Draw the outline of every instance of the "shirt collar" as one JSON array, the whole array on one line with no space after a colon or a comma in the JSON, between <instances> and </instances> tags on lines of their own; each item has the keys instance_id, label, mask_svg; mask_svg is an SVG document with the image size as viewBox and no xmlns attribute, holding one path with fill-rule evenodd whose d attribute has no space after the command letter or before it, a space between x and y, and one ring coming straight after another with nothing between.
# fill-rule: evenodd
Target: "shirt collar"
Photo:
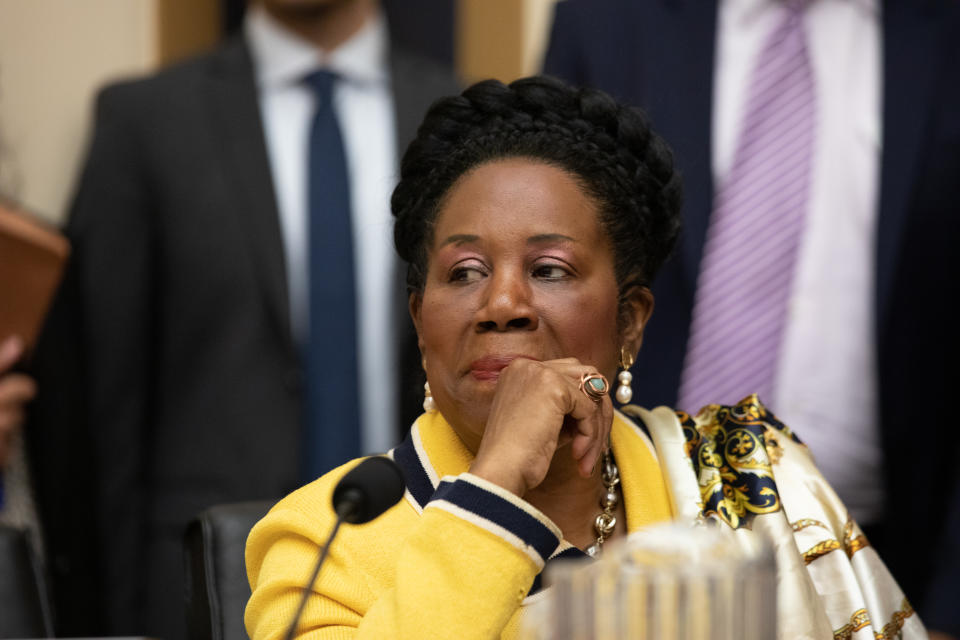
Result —
<instances>
[{"instance_id":1,"label":"shirt collar","mask_svg":"<svg viewBox=\"0 0 960 640\"><path fill-rule=\"evenodd\" d=\"M363 84L373 84L386 82L388 78L387 57L388 38L385 20L380 12L348 40L334 50L326 52L285 28L260 6L254 6L247 13L244 25L244 33L250 46L257 84L260 89L279 87L298 83L309 73L318 69L326 69L334 72L347 82Z\"/></svg>"}]
</instances>

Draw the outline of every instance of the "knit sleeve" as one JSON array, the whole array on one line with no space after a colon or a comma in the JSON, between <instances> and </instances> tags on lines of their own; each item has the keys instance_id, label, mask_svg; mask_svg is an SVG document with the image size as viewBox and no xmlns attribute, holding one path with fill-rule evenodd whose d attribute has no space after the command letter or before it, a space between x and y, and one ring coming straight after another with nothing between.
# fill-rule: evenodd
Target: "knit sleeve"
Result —
<instances>
[{"instance_id":1,"label":"knit sleeve","mask_svg":"<svg viewBox=\"0 0 960 640\"><path fill-rule=\"evenodd\" d=\"M532 506L497 486L467 473L443 479L421 514L405 500L369 525L340 529L345 534L333 544L327 563L313 588L298 628L298 638L324 639L345 638L360 639L497 638L516 613L545 561L560 543L561 534L555 525ZM246 611L247 630L253 640L269 640L283 638L319 550L332 526L332 516L321 522L310 493L329 497L329 489L324 487L285 499L252 530L247 547L247 567L253 593Z\"/></svg>"}]
</instances>

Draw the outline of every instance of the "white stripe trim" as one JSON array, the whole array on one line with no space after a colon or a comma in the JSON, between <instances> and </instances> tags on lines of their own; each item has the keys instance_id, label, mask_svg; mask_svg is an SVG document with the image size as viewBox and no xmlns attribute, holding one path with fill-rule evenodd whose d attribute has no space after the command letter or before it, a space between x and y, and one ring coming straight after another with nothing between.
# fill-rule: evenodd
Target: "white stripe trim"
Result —
<instances>
[{"instance_id":1,"label":"white stripe trim","mask_svg":"<svg viewBox=\"0 0 960 640\"><path fill-rule=\"evenodd\" d=\"M422 466L435 490L439 485L439 477L431 462L423 444L417 423L415 423L411 431L413 445Z\"/></svg>"},{"instance_id":2,"label":"white stripe trim","mask_svg":"<svg viewBox=\"0 0 960 640\"><path fill-rule=\"evenodd\" d=\"M552 559L556 557L560 554L568 549L574 548L574 545L564 539L563 538L558 546L555 551L551 554L550 559Z\"/></svg>"},{"instance_id":3,"label":"white stripe trim","mask_svg":"<svg viewBox=\"0 0 960 640\"><path fill-rule=\"evenodd\" d=\"M448 476L443 479L452 481L460 479L467 482L479 488L497 496L523 511L535 519L548 529L559 540L563 539L562 531L552 520L528 502L502 487L468 472L455 476Z\"/></svg>"},{"instance_id":4,"label":"white stripe trim","mask_svg":"<svg viewBox=\"0 0 960 640\"><path fill-rule=\"evenodd\" d=\"M404 489L404 497L410 504L418 515L422 515L422 508L413 496L409 489ZM387 452L387 457L396 462L394 455L395 448Z\"/></svg>"},{"instance_id":5,"label":"white stripe trim","mask_svg":"<svg viewBox=\"0 0 960 640\"><path fill-rule=\"evenodd\" d=\"M410 489L406 489L404 494L404 498L413 506L418 515L422 515L423 511L422 507L420 505L409 490Z\"/></svg>"},{"instance_id":6,"label":"white stripe trim","mask_svg":"<svg viewBox=\"0 0 960 640\"><path fill-rule=\"evenodd\" d=\"M547 597L551 593L548 587L542 587L537 592L531 595L526 596L521 602L521 606L528 606L533 604Z\"/></svg>"},{"instance_id":7,"label":"white stripe trim","mask_svg":"<svg viewBox=\"0 0 960 640\"><path fill-rule=\"evenodd\" d=\"M535 593L531 595L527 595L521 603L522 606L530 605L547 596L545 594L551 593L549 588L545 583L545 576L541 576L541 588ZM568 549L575 548L573 545L564 539L560 543L556 550L551 554L549 560L552 560Z\"/></svg>"},{"instance_id":8,"label":"white stripe trim","mask_svg":"<svg viewBox=\"0 0 960 640\"><path fill-rule=\"evenodd\" d=\"M485 530L508 542L518 549L526 553L538 568L538 572L542 570L545 564L544 560L534 547L527 544L518 536L497 524L470 511L448 501L435 499L429 503L428 508L437 508L448 512L461 519Z\"/></svg>"}]
</instances>

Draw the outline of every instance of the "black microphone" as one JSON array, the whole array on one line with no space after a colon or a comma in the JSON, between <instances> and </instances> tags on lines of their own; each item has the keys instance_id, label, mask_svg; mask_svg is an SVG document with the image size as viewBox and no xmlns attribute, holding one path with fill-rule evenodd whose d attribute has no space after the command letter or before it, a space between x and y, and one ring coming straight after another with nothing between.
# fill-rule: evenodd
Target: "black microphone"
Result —
<instances>
[{"instance_id":1,"label":"black microphone","mask_svg":"<svg viewBox=\"0 0 960 640\"><path fill-rule=\"evenodd\" d=\"M344 476L337 485L332 496L333 507L339 519L351 524L363 524L377 517L399 501L405 491L405 484L399 468L391 459L381 456L367 458Z\"/></svg>"},{"instance_id":2,"label":"black microphone","mask_svg":"<svg viewBox=\"0 0 960 640\"><path fill-rule=\"evenodd\" d=\"M364 524L376 518L398 502L404 494L405 484L399 468L391 459L381 456L376 456L365 459L344 476L335 487L332 498L333 507L337 517L333 529L322 549L309 580L304 587L298 608L285 634L285 640L293 640L299 620L324 562L331 544L343 522L351 524Z\"/></svg>"}]
</instances>

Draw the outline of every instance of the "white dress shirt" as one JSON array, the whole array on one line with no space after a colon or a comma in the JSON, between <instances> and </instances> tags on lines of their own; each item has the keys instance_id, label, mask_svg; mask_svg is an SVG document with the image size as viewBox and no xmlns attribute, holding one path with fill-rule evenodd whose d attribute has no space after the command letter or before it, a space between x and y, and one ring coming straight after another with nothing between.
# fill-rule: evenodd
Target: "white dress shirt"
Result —
<instances>
[{"instance_id":1,"label":"white dress shirt","mask_svg":"<svg viewBox=\"0 0 960 640\"><path fill-rule=\"evenodd\" d=\"M307 74L322 67L339 75L334 91L334 105L344 142L349 175L357 300L357 319L361 436L362 449L368 453L387 450L395 445L395 428L398 403L396 377L398 353L395 328L396 272L398 266L392 242L392 218L388 201L397 178L396 126L387 60L388 38L384 20L379 15L338 48L327 53L285 29L258 6L249 10L244 27L253 59L267 149L275 187L285 253L293 336L303 346L308 336L309 300L308 160L310 127L315 108L313 92L301 82Z\"/></svg>"},{"instance_id":2,"label":"white dress shirt","mask_svg":"<svg viewBox=\"0 0 960 640\"><path fill-rule=\"evenodd\" d=\"M864 524L874 523L882 516L881 449L879 444L874 317L875 244L881 138L881 39L879 9L875 0L810 0L804 19L814 75L818 117L809 208L797 263L771 409L810 447L822 472L840 494L854 517ZM776 0L723 0L719 11L713 106L713 172L717 184L730 172L755 59L777 20Z\"/></svg>"}]
</instances>

